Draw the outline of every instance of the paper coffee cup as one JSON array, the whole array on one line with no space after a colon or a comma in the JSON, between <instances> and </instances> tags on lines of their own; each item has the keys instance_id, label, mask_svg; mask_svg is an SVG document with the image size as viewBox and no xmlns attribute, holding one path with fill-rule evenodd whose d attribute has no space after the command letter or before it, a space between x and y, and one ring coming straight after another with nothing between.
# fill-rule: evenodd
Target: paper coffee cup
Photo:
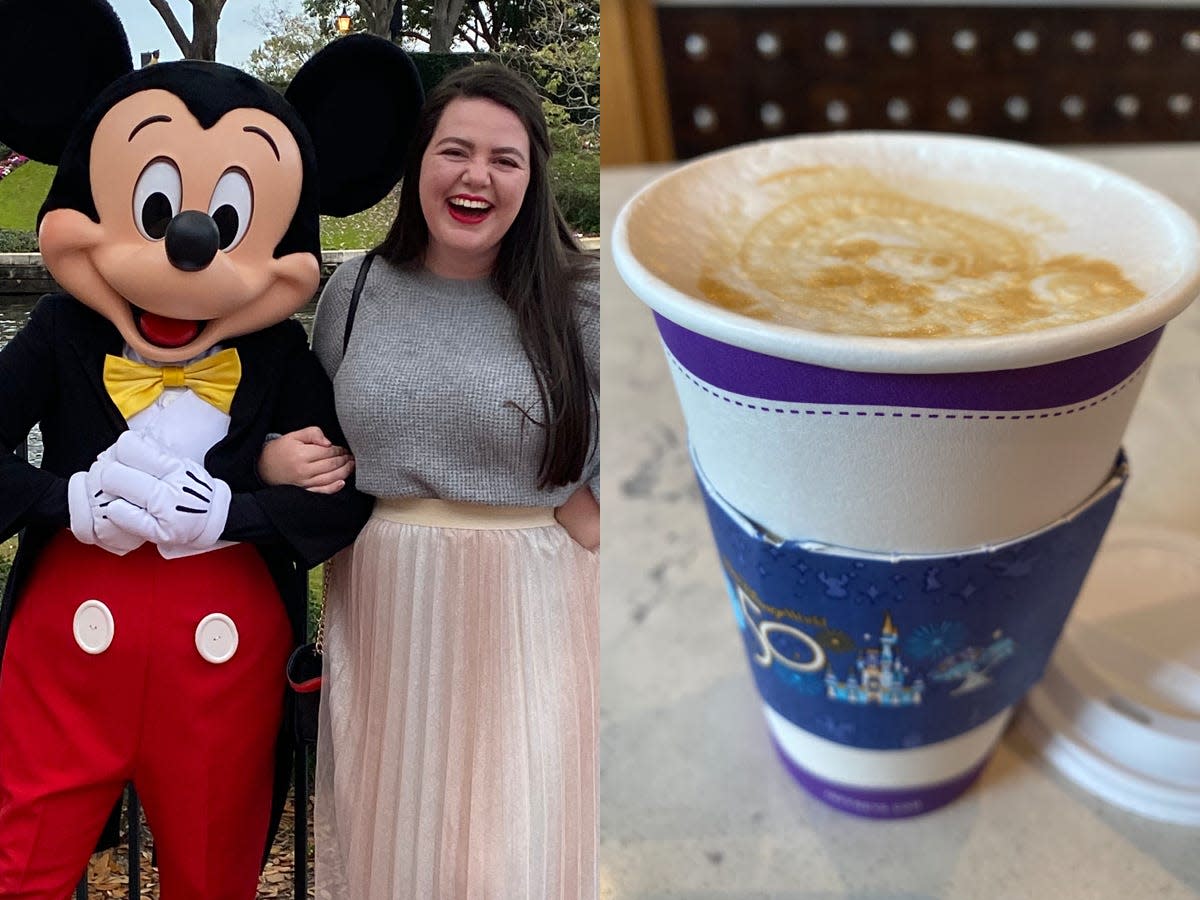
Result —
<instances>
[{"instance_id":1,"label":"paper coffee cup","mask_svg":"<svg viewBox=\"0 0 1200 900\"><path fill-rule=\"evenodd\" d=\"M1121 458L1102 488L1069 515L1017 540L954 554L869 554L812 542L778 540L733 509L718 493L697 462L695 467L733 607L773 740L792 774L810 791L837 808L860 815L887 818L913 815L939 807L966 789L980 771L1017 702L1040 679L1113 512L1127 476Z\"/></svg>"},{"instance_id":2,"label":"paper coffee cup","mask_svg":"<svg viewBox=\"0 0 1200 900\"><path fill-rule=\"evenodd\" d=\"M816 548L844 557L965 557L1024 539L1079 516L1111 477L1122 437L1163 325L1191 302L1200 287L1200 241L1194 221L1162 196L1116 173L1045 151L1006 142L934 135L858 133L794 138L749 145L692 162L644 188L619 214L613 230L613 259L630 288L653 309L685 418L701 484L769 543ZM1110 260L1145 296L1122 310L1071 324L1005 334L940 337L863 337L757 320L701 300L701 283L712 260L726 258L745 230L787 202L772 193L781 173L853 166L972 218L1023 222L1048 257ZM1008 718L1006 706L991 717L920 747L844 747L857 752L893 754L894 766L831 751L824 775L843 774L842 786L884 792L930 785L972 775L986 757ZM812 731L783 719L769 703L768 720L786 758L801 768L822 754ZM905 768L915 754L935 761ZM779 740L790 725L795 740Z\"/></svg>"}]
</instances>

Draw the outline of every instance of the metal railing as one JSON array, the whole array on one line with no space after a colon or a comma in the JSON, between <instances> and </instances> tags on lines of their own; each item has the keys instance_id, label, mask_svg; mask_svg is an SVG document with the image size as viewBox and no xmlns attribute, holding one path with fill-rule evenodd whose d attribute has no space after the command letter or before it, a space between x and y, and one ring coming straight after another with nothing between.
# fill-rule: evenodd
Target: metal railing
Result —
<instances>
[{"instance_id":1,"label":"metal railing","mask_svg":"<svg viewBox=\"0 0 1200 900\"><path fill-rule=\"evenodd\" d=\"M127 825L127 844L126 844L129 897L135 900L141 896L140 856L141 852L140 817L140 805L133 785L128 785L125 794ZM88 872L86 869L75 891L75 900L88 900Z\"/></svg>"}]
</instances>

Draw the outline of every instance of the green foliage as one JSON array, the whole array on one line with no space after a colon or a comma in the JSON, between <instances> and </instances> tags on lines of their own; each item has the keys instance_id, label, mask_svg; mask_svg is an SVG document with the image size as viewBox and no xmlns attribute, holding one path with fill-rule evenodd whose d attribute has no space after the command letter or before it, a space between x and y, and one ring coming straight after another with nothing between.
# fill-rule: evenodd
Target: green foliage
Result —
<instances>
[{"instance_id":1,"label":"green foliage","mask_svg":"<svg viewBox=\"0 0 1200 900\"><path fill-rule=\"evenodd\" d=\"M311 638L315 638L320 615L323 596L323 565L320 565L308 572L308 602L307 606L308 634Z\"/></svg>"},{"instance_id":2,"label":"green foliage","mask_svg":"<svg viewBox=\"0 0 1200 900\"><path fill-rule=\"evenodd\" d=\"M0 182L0 229L11 229L30 232L36 230L37 214L49 190L56 168L31 161L15 169Z\"/></svg>"},{"instance_id":3,"label":"green foliage","mask_svg":"<svg viewBox=\"0 0 1200 900\"><path fill-rule=\"evenodd\" d=\"M449 10L448 5L437 11L435 0L398 0L389 8L388 0L304 0L303 5L305 12L323 22L333 23L336 16L344 10L351 18L351 33L366 32L397 40L407 49L419 46L429 48L436 18L445 18ZM449 37L449 44L461 41L478 50L490 46L471 40L471 32L466 23L475 17L477 8L488 18L492 7L514 2L514 0L475 0L464 4L457 23L439 22L444 27L438 28Z\"/></svg>"},{"instance_id":4,"label":"green foliage","mask_svg":"<svg viewBox=\"0 0 1200 900\"><path fill-rule=\"evenodd\" d=\"M544 107L550 130L550 136L554 152L551 158L550 173L557 201L565 217L577 232L586 235L599 234L599 148L598 137L593 129L570 122L564 110L551 102L544 100Z\"/></svg>"},{"instance_id":5,"label":"green foliage","mask_svg":"<svg viewBox=\"0 0 1200 900\"><path fill-rule=\"evenodd\" d=\"M1 141L0 140L0 159L1 159L9 155L13 150Z\"/></svg>"},{"instance_id":6,"label":"green foliage","mask_svg":"<svg viewBox=\"0 0 1200 900\"><path fill-rule=\"evenodd\" d=\"M558 152L551 159L551 176L557 201L562 212L575 231L587 235L599 234L599 156L597 152L578 151L574 152Z\"/></svg>"},{"instance_id":7,"label":"green foliage","mask_svg":"<svg viewBox=\"0 0 1200 900\"><path fill-rule=\"evenodd\" d=\"M408 51L420 76L426 95L450 73L477 62L499 61L495 55L484 53L437 53Z\"/></svg>"},{"instance_id":8,"label":"green foliage","mask_svg":"<svg viewBox=\"0 0 1200 900\"><path fill-rule=\"evenodd\" d=\"M11 569L13 559L16 552L16 538L12 538L0 544L0 595L2 595Z\"/></svg>"},{"instance_id":9,"label":"green foliage","mask_svg":"<svg viewBox=\"0 0 1200 900\"><path fill-rule=\"evenodd\" d=\"M30 253L38 251L37 235L31 232L0 228L0 253Z\"/></svg>"},{"instance_id":10,"label":"green foliage","mask_svg":"<svg viewBox=\"0 0 1200 900\"><path fill-rule=\"evenodd\" d=\"M365 17L362 10L356 0L305 0L302 4L306 16L315 20L330 31L333 36L337 37L335 19L344 9L351 18L351 28L350 33L360 33L364 31Z\"/></svg>"},{"instance_id":11,"label":"green foliage","mask_svg":"<svg viewBox=\"0 0 1200 900\"><path fill-rule=\"evenodd\" d=\"M499 51L505 64L530 76L541 88L553 108L547 112L551 127L569 121L597 133L599 116L599 0L527 0L523 27L509 33Z\"/></svg>"},{"instance_id":12,"label":"green foliage","mask_svg":"<svg viewBox=\"0 0 1200 900\"><path fill-rule=\"evenodd\" d=\"M257 23L269 36L260 46L251 51L246 67L247 71L264 81L275 86L288 84L302 65L318 51L336 37L335 33L315 18L292 13L275 0L274 4L266 8L258 7L255 12Z\"/></svg>"}]
</instances>

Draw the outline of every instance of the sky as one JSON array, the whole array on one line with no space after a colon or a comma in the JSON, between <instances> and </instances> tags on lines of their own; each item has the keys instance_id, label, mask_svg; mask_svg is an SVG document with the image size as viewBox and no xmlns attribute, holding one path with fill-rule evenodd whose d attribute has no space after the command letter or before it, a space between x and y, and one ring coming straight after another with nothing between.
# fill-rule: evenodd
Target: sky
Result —
<instances>
[{"instance_id":1,"label":"sky","mask_svg":"<svg viewBox=\"0 0 1200 900\"><path fill-rule=\"evenodd\" d=\"M125 27L129 41L134 67L140 66L140 53L159 49L161 62L182 59L182 53L161 17L148 0L108 0ZM261 44L267 35L254 23L256 7L268 5L269 0L227 0L218 24L217 61L240 67L244 66L251 51ZM169 4L186 34L191 35L192 8L189 0L169 0ZM298 12L302 11L302 0L277 0L284 8Z\"/></svg>"}]
</instances>

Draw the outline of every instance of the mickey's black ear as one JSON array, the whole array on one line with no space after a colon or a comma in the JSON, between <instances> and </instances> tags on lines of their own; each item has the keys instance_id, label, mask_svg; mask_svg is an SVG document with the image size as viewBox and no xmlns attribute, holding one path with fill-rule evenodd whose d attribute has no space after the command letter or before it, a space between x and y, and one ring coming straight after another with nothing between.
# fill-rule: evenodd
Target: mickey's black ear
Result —
<instances>
[{"instance_id":1,"label":"mickey's black ear","mask_svg":"<svg viewBox=\"0 0 1200 900\"><path fill-rule=\"evenodd\" d=\"M384 39L367 35L354 35L336 40L317 53L297 72L285 96L302 118L314 142L318 163L321 214L344 216L369 208L386 196L402 176L423 96L419 74L411 59L400 48Z\"/></svg>"},{"instance_id":2,"label":"mickey's black ear","mask_svg":"<svg viewBox=\"0 0 1200 900\"><path fill-rule=\"evenodd\" d=\"M0 57L8 84L0 92L0 141L35 160L57 165L71 133L89 105L111 82L132 70L129 45L121 24L111 7L101 0L0 0Z\"/></svg>"}]
</instances>

